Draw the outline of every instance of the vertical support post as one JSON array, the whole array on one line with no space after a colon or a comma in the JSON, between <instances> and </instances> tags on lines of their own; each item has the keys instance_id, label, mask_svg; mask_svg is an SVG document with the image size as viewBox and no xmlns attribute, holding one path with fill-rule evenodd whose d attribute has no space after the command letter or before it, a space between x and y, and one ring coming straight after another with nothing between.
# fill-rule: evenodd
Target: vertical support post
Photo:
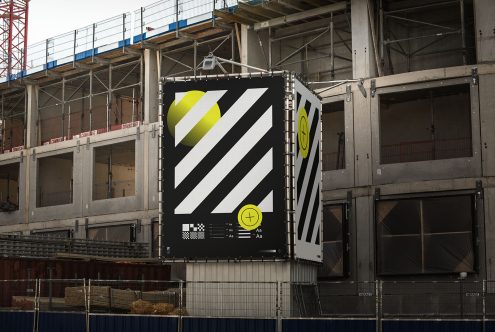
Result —
<instances>
[{"instance_id":1,"label":"vertical support post","mask_svg":"<svg viewBox=\"0 0 495 332\"><path fill-rule=\"evenodd\" d=\"M198 41L194 40L193 45L194 52L193 57L193 73L194 77L196 77L197 71L197 42Z\"/></svg>"},{"instance_id":2,"label":"vertical support post","mask_svg":"<svg viewBox=\"0 0 495 332\"><path fill-rule=\"evenodd\" d=\"M125 39L126 25L126 15L124 12L123 17L122 34L122 52L125 53L125 43L126 37Z\"/></svg>"},{"instance_id":3,"label":"vertical support post","mask_svg":"<svg viewBox=\"0 0 495 332\"><path fill-rule=\"evenodd\" d=\"M110 114L112 107L113 100L112 96L113 92L112 88L113 86L112 81L113 67L111 63L109 66L109 81L108 86L107 105L107 125L106 127L107 133L110 129Z\"/></svg>"},{"instance_id":4,"label":"vertical support post","mask_svg":"<svg viewBox=\"0 0 495 332\"><path fill-rule=\"evenodd\" d=\"M141 7L140 10L140 36L141 48L145 47L144 46L144 34L143 17L144 7Z\"/></svg>"},{"instance_id":5,"label":"vertical support post","mask_svg":"<svg viewBox=\"0 0 495 332\"><path fill-rule=\"evenodd\" d=\"M384 281L378 280L377 280L373 283L375 283L375 288L376 308L376 330L377 332L381 332L382 330L382 282Z\"/></svg>"},{"instance_id":6,"label":"vertical support post","mask_svg":"<svg viewBox=\"0 0 495 332\"><path fill-rule=\"evenodd\" d=\"M96 23L93 23L92 28L92 62L94 62L95 52L95 42L96 36L95 38L96 27Z\"/></svg>"},{"instance_id":7,"label":"vertical support post","mask_svg":"<svg viewBox=\"0 0 495 332\"><path fill-rule=\"evenodd\" d=\"M331 69L331 79L334 79L335 77L335 62L334 43L334 28L333 13L331 13L330 30L330 59L331 65L330 63Z\"/></svg>"},{"instance_id":8,"label":"vertical support post","mask_svg":"<svg viewBox=\"0 0 495 332\"><path fill-rule=\"evenodd\" d=\"M89 90L90 88L89 95L89 131L93 130L92 129L92 120L93 102L93 70L91 69L89 73L90 77L90 85Z\"/></svg>"},{"instance_id":9,"label":"vertical support post","mask_svg":"<svg viewBox=\"0 0 495 332\"><path fill-rule=\"evenodd\" d=\"M183 307L184 303L183 298L184 288L184 284L183 286L184 281L180 279L179 284L179 291L180 289L179 296L179 331L182 331L183 327L182 325L183 321L182 322L183 316L185 311Z\"/></svg>"},{"instance_id":10,"label":"vertical support post","mask_svg":"<svg viewBox=\"0 0 495 332\"><path fill-rule=\"evenodd\" d=\"M277 332L282 332L282 286L282 282L278 281L277 283L276 281L276 312L277 324L276 322L277 328Z\"/></svg>"},{"instance_id":11,"label":"vertical support post","mask_svg":"<svg viewBox=\"0 0 495 332\"><path fill-rule=\"evenodd\" d=\"M487 284L487 280L483 280L482 283L482 332L485 332L486 330L486 302Z\"/></svg>"},{"instance_id":12,"label":"vertical support post","mask_svg":"<svg viewBox=\"0 0 495 332\"><path fill-rule=\"evenodd\" d=\"M231 60L234 61L235 61L235 34L233 29L231 32L230 40L231 38ZM231 73L234 73L235 69L235 66L233 62L231 65Z\"/></svg>"},{"instance_id":13,"label":"vertical support post","mask_svg":"<svg viewBox=\"0 0 495 332\"><path fill-rule=\"evenodd\" d=\"M49 278L48 283L48 290L49 304L49 308L50 312L52 310L53 302L53 287L52 283L53 275L53 267L48 267Z\"/></svg>"},{"instance_id":14,"label":"vertical support post","mask_svg":"<svg viewBox=\"0 0 495 332\"><path fill-rule=\"evenodd\" d=\"M62 99L61 105L62 117L62 140L65 140L65 129L64 125L65 117L65 78L63 78L62 81L62 95L61 99Z\"/></svg>"},{"instance_id":15,"label":"vertical support post","mask_svg":"<svg viewBox=\"0 0 495 332\"><path fill-rule=\"evenodd\" d=\"M74 35L73 39L74 37L73 44L73 66L75 69L76 56L77 40L77 30L74 30Z\"/></svg>"},{"instance_id":16,"label":"vertical support post","mask_svg":"<svg viewBox=\"0 0 495 332\"><path fill-rule=\"evenodd\" d=\"M46 39L45 48L45 71L48 71L48 64L49 50L48 45L49 47L49 39Z\"/></svg>"},{"instance_id":17,"label":"vertical support post","mask_svg":"<svg viewBox=\"0 0 495 332\"><path fill-rule=\"evenodd\" d=\"M175 5L176 23L176 38L179 38L179 0L175 0Z\"/></svg>"},{"instance_id":18,"label":"vertical support post","mask_svg":"<svg viewBox=\"0 0 495 332\"><path fill-rule=\"evenodd\" d=\"M132 110L131 121L132 123L136 120L134 120L135 116L135 87L133 87L132 92Z\"/></svg>"},{"instance_id":19,"label":"vertical support post","mask_svg":"<svg viewBox=\"0 0 495 332\"><path fill-rule=\"evenodd\" d=\"M86 332L90 332L90 324L89 307L88 292L88 288L86 285L86 279L83 279L83 291L84 299L85 313L86 331Z\"/></svg>"},{"instance_id":20,"label":"vertical support post","mask_svg":"<svg viewBox=\"0 0 495 332\"><path fill-rule=\"evenodd\" d=\"M158 201L159 206L158 209L159 213L158 226L158 258L161 259L162 255L162 248L163 244L162 237L163 236L162 231L163 216L162 203L163 196L162 193L162 157L162 136L163 130L162 126L163 108L163 104L162 106L163 99L162 95L163 91L163 82L160 81L158 89L158 110L159 132L159 136L158 143L159 147L158 156Z\"/></svg>"},{"instance_id":21,"label":"vertical support post","mask_svg":"<svg viewBox=\"0 0 495 332\"><path fill-rule=\"evenodd\" d=\"M215 28L216 24L215 11L216 7L215 9L216 0L212 0L213 5L212 9L213 7L212 14L212 27Z\"/></svg>"},{"instance_id":22,"label":"vertical support post","mask_svg":"<svg viewBox=\"0 0 495 332\"><path fill-rule=\"evenodd\" d=\"M463 64L466 65L467 63L467 59L466 40L466 34L465 21L464 4L464 0L459 0L460 9L461 29L462 52L463 56Z\"/></svg>"},{"instance_id":23,"label":"vertical support post","mask_svg":"<svg viewBox=\"0 0 495 332\"><path fill-rule=\"evenodd\" d=\"M3 154L3 152L5 147L5 126L4 107L4 96L2 93L1 102L1 126L0 133L2 141L1 149Z\"/></svg>"},{"instance_id":24,"label":"vertical support post","mask_svg":"<svg viewBox=\"0 0 495 332\"><path fill-rule=\"evenodd\" d=\"M268 70L272 70L272 30L270 26L268 29Z\"/></svg>"},{"instance_id":25,"label":"vertical support post","mask_svg":"<svg viewBox=\"0 0 495 332\"><path fill-rule=\"evenodd\" d=\"M382 1L380 1L380 6L379 15L380 15L379 19L380 39L380 67L381 65L383 71L384 65L384 47L385 43L384 38L384 13Z\"/></svg>"}]
</instances>

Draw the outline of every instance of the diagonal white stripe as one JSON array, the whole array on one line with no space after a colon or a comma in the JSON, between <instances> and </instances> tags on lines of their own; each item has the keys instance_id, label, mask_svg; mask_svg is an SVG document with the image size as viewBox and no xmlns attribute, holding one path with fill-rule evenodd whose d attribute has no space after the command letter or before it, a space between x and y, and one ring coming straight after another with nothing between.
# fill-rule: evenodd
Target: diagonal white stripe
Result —
<instances>
[{"instance_id":1,"label":"diagonal white stripe","mask_svg":"<svg viewBox=\"0 0 495 332\"><path fill-rule=\"evenodd\" d=\"M306 194L308 190L308 183L310 179L311 175L311 171L316 158L317 152L319 155L319 151L317 149L319 141L315 139L313 142L312 148L309 155L310 160L308 162L306 170L306 174L304 174L304 178L302 186L300 195L297 199L297 211L299 211L300 212L303 206ZM320 167L321 163L321 161L318 166L318 168ZM316 174L319 175L318 171Z\"/></svg>"},{"instance_id":2,"label":"diagonal white stripe","mask_svg":"<svg viewBox=\"0 0 495 332\"><path fill-rule=\"evenodd\" d=\"M216 91L207 91L203 96L183 117L175 126L175 146L177 146L189 133L204 116L218 101L226 92L228 90L220 90Z\"/></svg>"},{"instance_id":3,"label":"diagonal white stripe","mask_svg":"<svg viewBox=\"0 0 495 332\"><path fill-rule=\"evenodd\" d=\"M188 92L176 92L175 96L175 100L174 101L176 105L178 104L187 93Z\"/></svg>"},{"instance_id":4,"label":"diagonal white stripe","mask_svg":"<svg viewBox=\"0 0 495 332\"><path fill-rule=\"evenodd\" d=\"M223 157L185 198L175 209L175 214L191 214L204 200L233 169L240 161L272 127L272 108L271 105L268 109L257 121Z\"/></svg>"},{"instance_id":5,"label":"diagonal white stripe","mask_svg":"<svg viewBox=\"0 0 495 332\"><path fill-rule=\"evenodd\" d=\"M296 160L296 179L298 178L302 163L303 159L300 149ZM313 103L310 110L310 114L308 114L308 121L310 128L314 117L316 113L316 111L315 104ZM317 130L315 134L316 135L319 135L318 128L319 130L319 125L317 125ZM317 136L313 138L316 140L319 140ZM297 138L296 140L296 144L298 144Z\"/></svg>"},{"instance_id":6,"label":"diagonal white stripe","mask_svg":"<svg viewBox=\"0 0 495 332\"><path fill-rule=\"evenodd\" d=\"M273 167L273 149L270 149L246 175L232 190L219 204L211 213L232 213L261 182L270 172Z\"/></svg>"},{"instance_id":7,"label":"diagonal white stripe","mask_svg":"<svg viewBox=\"0 0 495 332\"><path fill-rule=\"evenodd\" d=\"M303 241L305 241L308 231L313 208L314 204L318 204L318 202L315 202L316 195L318 191L318 187L320 183L317 181L315 181L312 186L310 199L304 223L303 231L301 239ZM321 163L319 163L316 175L317 174L321 171ZM303 220L299 220L300 223Z\"/></svg>"},{"instance_id":8,"label":"diagonal white stripe","mask_svg":"<svg viewBox=\"0 0 495 332\"><path fill-rule=\"evenodd\" d=\"M271 191L263 200L258 206L263 213L272 212L273 212L273 191Z\"/></svg>"},{"instance_id":9,"label":"diagonal white stripe","mask_svg":"<svg viewBox=\"0 0 495 332\"><path fill-rule=\"evenodd\" d=\"M319 206L316 218L315 226L313 232L311 240L311 243L316 244L316 240L318 232L321 226L321 206ZM322 242L322 238L320 234L320 243ZM322 204L319 202L317 202L317 204Z\"/></svg>"},{"instance_id":10,"label":"diagonal white stripe","mask_svg":"<svg viewBox=\"0 0 495 332\"><path fill-rule=\"evenodd\" d=\"M178 164L175 168L175 189L180 184L211 150L214 146L218 144L221 140L244 115L261 96L266 92L267 88L260 88L258 89L249 89L241 96L219 120L188 153Z\"/></svg>"}]
</instances>

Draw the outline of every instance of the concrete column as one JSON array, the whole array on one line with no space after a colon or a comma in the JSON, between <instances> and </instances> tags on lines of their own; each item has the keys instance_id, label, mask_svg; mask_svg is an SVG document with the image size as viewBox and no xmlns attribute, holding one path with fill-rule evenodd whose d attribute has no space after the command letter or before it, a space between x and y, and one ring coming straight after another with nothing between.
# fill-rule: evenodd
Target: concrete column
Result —
<instances>
[{"instance_id":1,"label":"concrete column","mask_svg":"<svg viewBox=\"0 0 495 332\"><path fill-rule=\"evenodd\" d=\"M267 69L267 63L265 59L265 54L267 57L268 51L264 50L260 44L260 40L262 41L263 47L267 47L268 43L266 41L264 37L263 32L259 32L259 40L258 37L258 33L250 29L246 25L242 25L241 30L241 48L240 52L241 56L241 63L260 68ZM242 72L244 73L253 71L243 67Z\"/></svg>"},{"instance_id":2,"label":"concrete column","mask_svg":"<svg viewBox=\"0 0 495 332\"><path fill-rule=\"evenodd\" d=\"M373 203L373 197L357 197L355 201L356 231L357 270L356 273L358 281L366 281L375 280L374 273L374 254L375 250L374 245L374 236Z\"/></svg>"},{"instance_id":3,"label":"concrete column","mask_svg":"<svg viewBox=\"0 0 495 332\"><path fill-rule=\"evenodd\" d=\"M144 106L144 123L152 123L158 121L158 84L160 78L160 74L158 64L158 51L153 50L149 49L144 49L144 94L143 98Z\"/></svg>"},{"instance_id":4,"label":"concrete column","mask_svg":"<svg viewBox=\"0 0 495 332\"><path fill-rule=\"evenodd\" d=\"M373 49L373 45L367 5L367 0L351 0L351 11L352 33L352 53L353 77L357 79L362 78L367 78L376 76L376 68Z\"/></svg>"},{"instance_id":5,"label":"concrete column","mask_svg":"<svg viewBox=\"0 0 495 332\"><path fill-rule=\"evenodd\" d=\"M26 140L25 144L26 148L36 147L39 143L38 138L39 137L38 132L37 124L39 116L38 109L38 103L39 85L26 85L27 97L26 122L27 126L26 131Z\"/></svg>"},{"instance_id":6,"label":"concrete column","mask_svg":"<svg viewBox=\"0 0 495 332\"><path fill-rule=\"evenodd\" d=\"M478 63L489 62L495 61L495 20L493 19L495 16L495 2L492 0L474 0L475 17L476 27L475 26L477 49L477 59Z\"/></svg>"}]
</instances>

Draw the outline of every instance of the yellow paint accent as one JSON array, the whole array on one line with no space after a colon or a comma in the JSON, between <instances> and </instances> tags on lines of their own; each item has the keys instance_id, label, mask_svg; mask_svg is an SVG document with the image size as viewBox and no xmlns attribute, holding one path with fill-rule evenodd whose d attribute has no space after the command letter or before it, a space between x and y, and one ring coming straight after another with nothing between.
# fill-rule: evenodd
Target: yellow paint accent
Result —
<instances>
[{"instance_id":1,"label":"yellow paint accent","mask_svg":"<svg viewBox=\"0 0 495 332\"><path fill-rule=\"evenodd\" d=\"M247 204L240 209L238 213L238 221L240 226L244 229L249 231L253 230L257 228L261 225L262 219L262 213L261 209L257 206L252 204Z\"/></svg>"},{"instance_id":2,"label":"yellow paint accent","mask_svg":"<svg viewBox=\"0 0 495 332\"><path fill-rule=\"evenodd\" d=\"M303 158L307 158L309 150L310 138L310 128L307 113L304 107L299 110L298 121L298 139L299 149Z\"/></svg>"},{"instance_id":3,"label":"yellow paint accent","mask_svg":"<svg viewBox=\"0 0 495 332\"><path fill-rule=\"evenodd\" d=\"M167 115L167 124L169 131L174 138L175 136L175 127L180 120L184 117L199 100L204 96L205 92L197 90L191 90L186 93L179 103L173 102L170 106ZM218 104L215 104L193 128L180 143L191 147L198 143L201 139L215 124L221 118L221 113Z\"/></svg>"}]
</instances>

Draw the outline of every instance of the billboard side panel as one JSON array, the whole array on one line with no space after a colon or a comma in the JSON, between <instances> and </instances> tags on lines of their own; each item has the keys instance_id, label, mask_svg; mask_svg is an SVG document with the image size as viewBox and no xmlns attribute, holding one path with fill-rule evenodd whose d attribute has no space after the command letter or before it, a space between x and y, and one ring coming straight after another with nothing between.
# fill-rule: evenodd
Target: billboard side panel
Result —
<instances>
[{"instance_id":1,"label":"billboard side panel","mask_svg":"<svg viewBox=\"0 0 495 332\"><path fill-rule=\"evenodd\" d=\"M295 240L294 250L295 258L318 262L322 262L322 249L321 245L322 237L322 173L321 150L321 113L322 107L321 102L313 92L296 79L294 83L295 102L294 106L296 110L295 121L296 138L295 143L295 199L295 227L294 234Z\"/></svg>"},{"instance_id":2,"label":"billboard side panel","mask_svg":"<svg viewBox=\"0 0 495 332\"><path fill-rule=\"evenodd\" d=\"M162 217L164 228L163 258L172 259L201 260L209 259L253 259L286 258L288 254L287 249L284 179L285 170L284 165L284 77L280 76L241 78L231 77L165 82L163 86L162 187Z\"/></svg>"}]
</instances>

